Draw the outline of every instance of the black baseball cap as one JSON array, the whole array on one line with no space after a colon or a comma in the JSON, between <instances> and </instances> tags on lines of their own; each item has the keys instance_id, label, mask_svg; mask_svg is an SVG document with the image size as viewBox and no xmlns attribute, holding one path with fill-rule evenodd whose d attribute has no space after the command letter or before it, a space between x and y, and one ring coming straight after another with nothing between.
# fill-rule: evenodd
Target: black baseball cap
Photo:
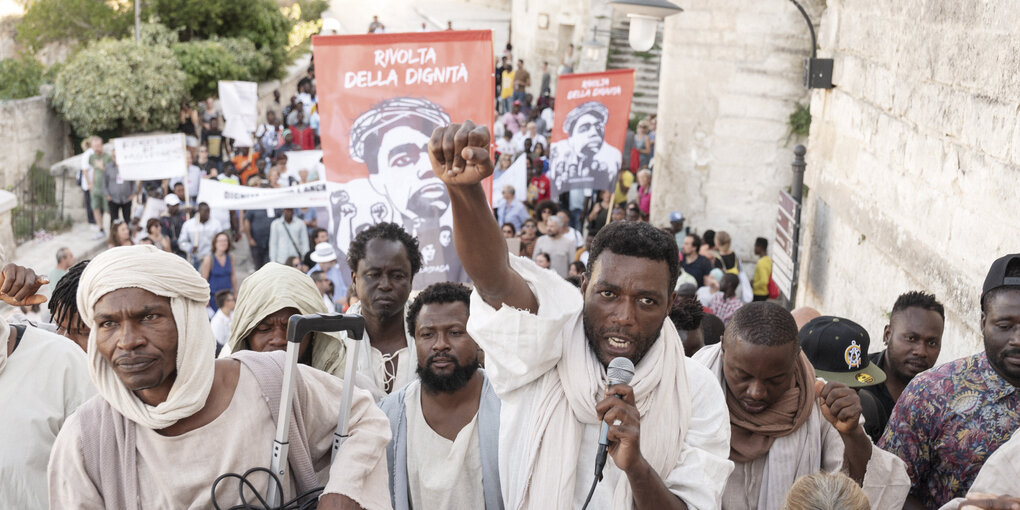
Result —
<instances>
[{"instance_id":1,"label":"black baseball cap","mask_svg":"<svg viewBox=\"0 0 1020 510\"><path fill-rule=\"evenodd\" d=\"M848 319L830 316L820 316L810 321L800 329L799 338L802 349L814 367L817 376L832 381L843 383L850 387L863 387L883 383L886 379L886 374L868 359L870 338L866 330L858 324Z\"/></svg>"},{"instance_id":2,"label":"black baseball cap","mask_svg":"<svg viewBox=\"0 0 1020 510\"><path fill-rule=\"evenodd\" d=\"M1006 277L1007 270L1012 266L1020 266L1020 254L1012 254L1001 257L993 262L984 282L981 297L981 306L983 311L985 304L985 298L989 292L1001 287L1012 286L1020 287L1020 277Z\"/></svg>"}]
</instances>

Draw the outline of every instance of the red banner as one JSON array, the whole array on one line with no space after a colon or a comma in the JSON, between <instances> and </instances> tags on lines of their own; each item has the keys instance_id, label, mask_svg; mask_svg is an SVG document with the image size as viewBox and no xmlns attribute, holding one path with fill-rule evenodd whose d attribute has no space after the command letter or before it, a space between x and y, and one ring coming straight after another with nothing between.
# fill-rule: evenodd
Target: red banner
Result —
<instances>
[{"instance_id":1,"label":"red banner","mask_svg":"<svg viewBox=\"0 0 1020 510\"><path fill-rule=\"evenodd\" d=\"M561 75L558 80L555 105L555 116L550 147L550 177L552 197L571 189L613 190L621 165L634 86L634 69L594 73Z\"/></svg>"},{"instance_id":2,"label":"red banner","mask_svg":"<svg viewBox=\"0 0 1020 510\"><path fill-rule=\"evenodd\" d=\"M418 239L425 263L413 286L419 289L435 281L461 281L465 278L452 244L452 215L445 186L432 172L427 144L434 128L471 119L479 125L493 125L493 52L491 31L445 31L435 32L313 37L321 144L326 177L330 184L330 233L343 261L350 241L359 231L381 222L397 222ZM345 263L340 265L345 278L350 278Z\"/></svg>"}]
</instances>

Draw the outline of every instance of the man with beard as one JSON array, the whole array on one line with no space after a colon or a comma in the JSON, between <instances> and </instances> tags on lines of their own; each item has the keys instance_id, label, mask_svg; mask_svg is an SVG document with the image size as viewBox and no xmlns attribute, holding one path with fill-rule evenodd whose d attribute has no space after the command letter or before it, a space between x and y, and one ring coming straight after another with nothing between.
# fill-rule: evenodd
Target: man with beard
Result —
<instances>
[{"instance_id":1,"label":"man with beard","mask_svg":"<svg viewBox=\"0 0 1020 510\"><path fill-rule=\"evenodd\" d=\"M418 361L418 379L382 400L379 405L389 418L393 437L387 448L391 499L395 510L426 508L503 509L498 472L498 437L500 402L483 372L479 370L480 348L467 332L471 291L466 286L454 283L438 283L425 288L408 307L407 330L415 337Z\"/></svg>"},{"instance_id":2,"label":"man with beard","mask_svg":"<svg viewBox=\"0 0 1020 510\"><path fill-rule=\"evenodd\" d=\"M673 289L680 271L677 245L672 236L645 223L616 222L601 229L593 241L580 292L562 278L552 278L529 260L510 255L480 183L492 173L488 129L469 122L435 130L429 146L434 171L448 185L455 224L454 245L475 285L468 331L486 353L487 373L501 402L499 454L500 480L505 504L511 508L581 508L587 498L592 508L623 510L717 508L732 465L727 458L729 434L722 391L704 367L685 360L676 327L664 320L675 297ZM616 357L627 358L636 366L632 383L608 385L606 367ZM606 424L609 459L600 482L593 484L600 431Z\"/></svg>"},{"instance_id":3,"label":"man with beard","mask_svg":"<svg viewBox=\"0 0 1020 510\"><path fill-rule=\"evenodd\" d=\"M917 291L912 291L900 295L895 302L890 315L889 324L885 326L883 338L886 346L885 350L869 355L870 361L885 372L887 377L884 383L863 388L859 391L871 393L880 405L880 421L887 422L897 401L908 384L915 376L933 367L939 356L944 328L944 307L933 295Z\"/></svg>"},{"instance_id":4,"label":"man with beard","mask_svg":"<svg viewBox=\"0 0 1020 510\"><path fill-rule=\"evenodd\" d=\"M722 343L700 349L692 358L709 368L725 393L731 431L730 458L736 465L728 480L722 500L722 510L779 509L796 479L823 470L827 472L844 471L862 486L873 508L901 508L909 486L903 462L894 455L874 447L860 422L861 406L858 395L844 384L817 380L814 369L802 350L795 321L790 313L775 303L752 302L737 310L727 324ZM860 361L861 350L847 349L848 362Z\"/></svg>"},{"instance_id":5,"label":"man with beard","mask_svg":"<svg viewBox=\"0 0 1020 510\"><path fill-rule=\"evenodd\" d=\"M987 458L1009 439L1020 426L1020 290L1020 254L1010 254L994 261L985 279L981 296L981 327L985 348L983 352L953 361L919 374L908 384L894 409L879 445L898 455L906 462L912 485L906 508L936 508L957 497L964 497Z\"/></svg>"},{"instance_id":6,"label":"man with beard","mask_svg":"<svg viewBox=\"0 0 1020 510\"><path fill-rule=\"evenodd\" d=\"M283 383L284 354L239 353L228 359L214 360L215 342L205 309L209 294L208 284L184 259L147 245L114 248L95 257L83 272L77 298L82 319L91 329L88 353L89 371L99 393L68 418L55 441L48 468L50 508L210 508L214 499L224 507L240 504L236 485L221 483L212 491L213 481L223 473L243 473L256 466L270 466L278 406L271 402ZM330 461L344 383L330 375L298 365L287 475L281 480L283 501L326 483L318 509L387 509L385 464L382 451L390 437L385 418L365 391L355 389L350 422L351 437ZM266 495L268 478L252 477L253 489Z\"/></svg>"},{"instance_id":7,"label":"man with beard","mask_svg":"<svg viewBox=\"0 0 1020 510\"><path fill-rule=\"evenodd\" d=\"M568 113L563 125L563 130L569 138L552 143L550 150L552 196L556 196L565 191L576 188L599 189L611 189L614 184L622 162L621 151L605 142L605 128L609 118L609 111L604 105L596 101L588 101L576 107Z\"/></svg>"},{"instance_id":8,"label":"man with beard","mask_svg":"<svg viewBox=\"0 0 1020 510\"><path fill-rule=\"evenodd\" d=\"M352 124L349 143L351 159L366 166L369 176L365 179L357 179L341 185L334 185L331 195L331 230L335 235L334 241L340 252L344 252L355 235L369 226L384 222L397 223L420 241L424 251L434 252L435 256L424 264L419 287L445 280L466 281L452 247L444 247L439 242L439 233L442 227L451 227L452 221L448 212L449 200L445 187L432 171L427 156L429 136L435 128L449 123L449 115L438 105L426 99L398 97L384 100L359 116Z\"/></svg>"}]
</instances>

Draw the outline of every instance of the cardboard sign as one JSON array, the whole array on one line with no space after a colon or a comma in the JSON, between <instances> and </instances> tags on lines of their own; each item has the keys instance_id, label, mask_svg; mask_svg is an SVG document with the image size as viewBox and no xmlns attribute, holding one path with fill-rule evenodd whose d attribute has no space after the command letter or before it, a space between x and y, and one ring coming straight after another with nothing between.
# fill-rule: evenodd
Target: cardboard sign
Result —
<instances>
[{"instance_id":1,"label":"cardboard sign","mask_svg":"<svg viewBox=\"0 0 1020 510\"><path fill-rule=\"evenodd\" d=\"M257 105L258 96L256 83L252 82L232 81L218 81L218 90L220 103L225 123L223 127L223 135L235 140L234 145L238 147L250 147L252 143L251 135L256 129L258 120Z\"/></svg>"},{"instance_id":2,"label":"cardboard sign","mask_svg":"<svg viewBox=\"0 0 1020 510\"><path fill-rule=\"evenodd\" d=\"M166 179L185 176L187 171L185 140L184 135L180 133L175 134L134 136L114 139L114 153L120 176L126 180L149 180Z\"/></svg>"}]
</instances>

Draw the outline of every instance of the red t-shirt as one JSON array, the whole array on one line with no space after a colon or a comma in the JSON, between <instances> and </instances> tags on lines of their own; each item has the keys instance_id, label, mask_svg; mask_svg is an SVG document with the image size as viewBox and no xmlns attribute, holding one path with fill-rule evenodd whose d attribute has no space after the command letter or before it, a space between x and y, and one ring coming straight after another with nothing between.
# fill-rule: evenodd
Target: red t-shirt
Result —
<instances>
[{"instance_id":1,"label":"red t-shirt","mask_svg":"<svg viewBox=\"0 0 1020 510\"><path fill-rule=\"evenodd\" d=\"M315 150L315 142L314 131L310 126L306 126L303 130L295 127L291 128L293 136L293 142L300 146L302 150Z\"/></svg>"},{"instance_id":2,"label":"red t-shirt","mask_svg":"<svg viewBox=\"0 0 1020 510\"><path fill-rule=\"evenodd\" d=\"M532 178L529 184L535 186L538 192L537 199L539 201L550 199L550 180L544 175L540 175Z\"/></svg>"}]
</instances>

